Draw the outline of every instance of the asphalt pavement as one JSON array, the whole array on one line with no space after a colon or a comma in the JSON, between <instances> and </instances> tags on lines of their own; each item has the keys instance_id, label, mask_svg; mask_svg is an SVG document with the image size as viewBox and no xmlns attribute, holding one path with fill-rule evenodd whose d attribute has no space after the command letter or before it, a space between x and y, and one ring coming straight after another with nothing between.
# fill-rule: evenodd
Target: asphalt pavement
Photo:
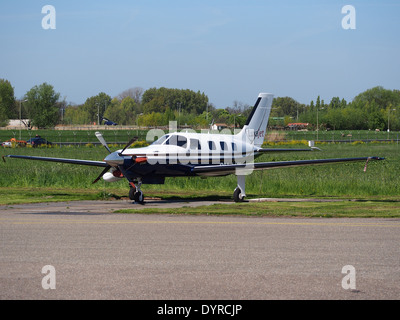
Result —
<instances>
[{"instance_id":1,"label":"asphalt pavement","mask_svg":"<svg viewBox=\"0 0 400 320\"><path fill-rule=\"evenodd\" d=\"M68 299L197 300L251 300L290 299L303 300L382 299L399 300L400 293L400 219L290 218L122 214L114 214L113 210L132 204L128 201L76 201L72 202L0 206L0 300L31 299ZM161 206L203 205L206 203L154 202L145 206Z\"/></svg>"}]
</instances>

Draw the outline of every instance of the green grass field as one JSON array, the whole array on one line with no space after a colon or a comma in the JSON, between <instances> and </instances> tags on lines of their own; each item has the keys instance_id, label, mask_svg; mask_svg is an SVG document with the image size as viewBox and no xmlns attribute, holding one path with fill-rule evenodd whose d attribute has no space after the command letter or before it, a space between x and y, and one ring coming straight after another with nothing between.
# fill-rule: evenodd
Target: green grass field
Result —
<instances>
[{"instance_id":1,"label":"green grass field","mask_svg":"<svg viewBox=\"0 0 400 320\"><path fill-rule=\"evenodd\" d=\"M64 143L80 143L84 144L89 143L98 143L95 133L96 131L100 131L103 135L107 142L111 144L116 143L127 143L133 136L138 136L140 140L146 140L146 135L148 130L117 130L112 127L102 127L101 130L52 130L48 129L36 130L21 130L21 139L26 141L38 135L39 135L51 142L55 144ZM12 138L19 139L20 134L20 130L0 130L0 141L6 141Z\"/></svg>"},{"instance_id":2,"label":"green grass field","mask_svg":"<svg viewBox=\"0 0 400 320\"><path fill-rule=\"evenodd\" d=\"M296 140L340 141L353 142L359 140L390 140L400 142L400 132L392 131L388 133L385 131L353 130L339 130L325 131L321 130L317 131L276 131L287 141ZM21 132L21 139L25 141L33 137L37 134L56 144L72 142L85 144L88 143L99 143L94 134L96 130L52 130L48 129L38 130L27 130L23 129ZM106 126L102 126L99 130L103 135L107 142L111 144L116 143L120 143L124 144L130 140L133 136L137 136L141 140L145 140L148 130L124 129ZM19 139L20 131L18 130L0 130L0 142L14 138ZM167 133L169 129L162 129Z\"/></svg>"},{"instance_id":3,"label":"green grass field","mask_svg":"<svg viewBox=\"0 0 400 320\"><path fill-rule=\"evenodd\" d=\"M156 209L152 208L147 209L145 208L135 209L130 208L114 211L119 213L165 214L205 215L231 215L252 217L253 216L267 216L280 217L284 216L297 217L311 217L336 218L341 217L364 218L400 218L400 201L358 201L344 201L326 202L267 202L245 203L221 204L216 204L208 206L173 208Z\"/></svg>"},{"instance_id":4,"label":"green grass field","mask_svg":"<svg viewBox=\"0 0 400 320\"><path fill-rule=\"evenodd\" d=\"M263 161L371 156L385 157L384 161L369 161L367 172L363 171L365 162L276 169L254 172L246 178L246 193L249 198L269 197L290 198L297 197L372 200L372 206L376 212L387 213L389 217L400 210L400 146L395 142L389 143L361 143L343 144L322 143L317 145L324 151L316 152L282 153L264 155L256 160ZM126 181L107 183L101 180L93 186L92 182L101 171L101 168L7 158L5 162L0 163L0 204L44 201L59 201L85 199L102 199L110 197L126 197L129 189ZM166 199L231 199L236 183L236 176L205 178L167 178L165 185L142 185L145 197L160 197ZM100 160L106 156L107 152L102 146L85 147L71 146L48 148L0 148L1 155L14 154ZM303 205L298 204L299 214L303 215L323 213L328 217L330 213L342 215L346 212L357 212L356 208L366 206L366 202L348 202L344 204L350 211L337 210L338 204L329 204L329 210L320 204L316 204L307 214ZM242 205L252 208L259 214L267 204L244 203L238 206L229 205L226 209L222 207L215 211L241 212ZM293 209L281 203L275 204L268 203L268 208L281 207L277 212L294 213ZM305 147L296 145L292 142L290 147ZM112 146L114 151L119 146ZM365 208L364 212L372 211ZM186 209L186 213L193 210Z\"/></svg>"}]
</instances>

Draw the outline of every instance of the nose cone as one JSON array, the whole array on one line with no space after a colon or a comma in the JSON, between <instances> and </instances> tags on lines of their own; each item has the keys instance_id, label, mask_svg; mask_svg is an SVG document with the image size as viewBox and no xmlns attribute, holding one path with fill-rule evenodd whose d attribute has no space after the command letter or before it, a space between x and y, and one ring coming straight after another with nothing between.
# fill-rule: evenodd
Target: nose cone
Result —
<instances>
[{"instance_id":1,"label":"nose cone","mask_svg":"<svg viewBox=\"0 0 400 320\"><path fill-rule=\"evenodd\" d=\"M110 154L103 160L107 163L107 164L111 166L116 167L119 165L123 165L124 161L124 157L122 157L117 153L119 152L114 152Z\"/></svg>"}]
</instances>

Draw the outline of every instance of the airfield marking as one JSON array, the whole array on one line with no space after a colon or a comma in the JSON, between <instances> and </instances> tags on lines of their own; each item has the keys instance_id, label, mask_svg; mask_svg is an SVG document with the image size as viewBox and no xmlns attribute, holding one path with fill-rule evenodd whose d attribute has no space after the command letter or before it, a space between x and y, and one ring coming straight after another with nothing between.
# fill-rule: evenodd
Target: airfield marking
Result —
<instances>
[{"instance_id":1,"label":"airfield marking","mask_svg":"<svg viewBox=\"0 0 400 320\"><path fill-rule=\"evenodd\" d=\"M149 220L139 221L111 220L110 221L90 220L72 220L64 219L55 221L53 220L48 220L34 221L30 219L26 219L26 221L17 221L4 218L5 219L0 218L0 223L4 224L8 223L15 224L198 224L209 225L213 224L220 225L230 225L234 224L239 225L282 225L305 226L335 226L358 227L379 227L400 228L400 224L396 221L394 224L384 223L376 223L372 222L370 223L336 222L260 222L238 221L176 221L178 220L170 221Z\"/></svg>"}]
</instances>

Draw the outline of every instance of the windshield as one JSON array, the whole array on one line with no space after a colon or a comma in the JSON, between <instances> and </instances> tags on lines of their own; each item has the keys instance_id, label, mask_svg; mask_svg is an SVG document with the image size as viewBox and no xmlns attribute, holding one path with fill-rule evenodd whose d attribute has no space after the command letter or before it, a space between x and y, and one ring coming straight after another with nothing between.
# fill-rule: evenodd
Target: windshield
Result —
<instances>
[{"instance_id":1,"label":"windshield","mask_svg":"<svg viewBox=\"0 0 400 320\"><path fill-rule=\"evenodd\" d=\"M161 137L157 140L152 143L152 145L160 145L166 140L169 138L169 135L165 135Z\"/></svg>"}]
</instances>

